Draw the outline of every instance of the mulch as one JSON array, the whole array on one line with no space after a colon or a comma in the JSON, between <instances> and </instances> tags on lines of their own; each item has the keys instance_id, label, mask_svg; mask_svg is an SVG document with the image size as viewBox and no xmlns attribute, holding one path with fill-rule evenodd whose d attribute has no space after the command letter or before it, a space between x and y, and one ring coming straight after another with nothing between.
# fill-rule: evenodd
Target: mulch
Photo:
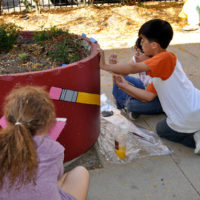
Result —
<instances>
[{"instance_id":1,"label":"mulch","mask_svg":"<svg viewBox=\"0 0 200 200\"><path fill-rule=\"evenodd\" d=\"M43 47L36 43L31 39L25 39L19 38L16 45L14 45L14 48L8 52L1 52L0 55L0 74L23 73L22 72L38 71L48 69L52 69L56 67L60 67L61 66L54 61L52 61L45 53L43 49Z\"/></svg>"}]
</instances>

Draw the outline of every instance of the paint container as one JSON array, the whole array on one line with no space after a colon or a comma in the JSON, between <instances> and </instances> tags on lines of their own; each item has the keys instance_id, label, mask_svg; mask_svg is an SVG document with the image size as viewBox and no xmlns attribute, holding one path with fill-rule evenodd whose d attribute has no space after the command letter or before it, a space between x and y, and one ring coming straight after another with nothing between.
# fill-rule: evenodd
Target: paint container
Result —
<instances>
[{"instance_id":1,"label":"paint container","mask_svg":"<svg viewBox=\"0 0 200 200\"><path fill-rule=\"evenodd\" d=\"M115 137L115 154L121 159L127 158L126 157L126 144L128 136L128 131L129 131L126 125L122 124L123 125L120 125L119 129L116 134Z\"/></svg>"}]
</instances>

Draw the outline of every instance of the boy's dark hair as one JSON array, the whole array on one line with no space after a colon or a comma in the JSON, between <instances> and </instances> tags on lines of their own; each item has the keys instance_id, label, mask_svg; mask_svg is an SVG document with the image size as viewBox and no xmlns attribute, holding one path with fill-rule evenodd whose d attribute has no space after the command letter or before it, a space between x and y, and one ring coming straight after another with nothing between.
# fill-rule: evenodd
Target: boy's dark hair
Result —
<instances>
[{"instance_id":1,"label":"boy's dark hair","mask_svg":"<svg viewBox=\"0 0 200 200\"><path fill-rule=\"evenodd\" d=\"M140 29L138 34L139 36L143 35L151 42L157 42L159 45L160 43L161 48L165 49L167 48L169 44L172 39L173 35L173 30L171 26L167 21L160 19L152 19L154 20L150 20L143 24Z\"/></svg>"},{"instance_id":2,"label":"boy's dark hair","mask_svg":"<svg viewBox=\"0 0 200 200\"><path fill-rule=\"evenodd\" d=\"M140 49L140 50L143 54L143 51L141 43L142 38L140 37L138 37L135 43L134 49L135 48L136 49Z\"/></svg>"}]
</instances>

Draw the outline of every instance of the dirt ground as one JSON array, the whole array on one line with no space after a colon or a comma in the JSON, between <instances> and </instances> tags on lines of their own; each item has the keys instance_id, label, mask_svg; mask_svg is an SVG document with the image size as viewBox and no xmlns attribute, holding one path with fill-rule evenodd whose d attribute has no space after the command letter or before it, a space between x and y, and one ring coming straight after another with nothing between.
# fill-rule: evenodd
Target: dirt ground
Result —
<instances>
[{"instance_id":1,"label":"dirt ground","mask_svg":"<svg viewBox=\"0 0 200 200\"><path fill-rule=\"evenodd\" d=\"M96 34L107 35L116 35L120 37L132 35L133 31L136 32L143 23L148 20L154 18L159 18L164 19L170 22L172 26L175 31L181 31L182 27L186 24L186 20L180 19L178 15L182 8L183 4L182 2L148 2L138 5L129 6L115 5L108 5L92 6L69 8L64 8L55 10L43 11L38 16L35 12L23 13L7 14L3 14L0 18L0 22L12 22L18 25L24 30L41 30L41 27L47 28L55 25L57 27L66 29L73 33L78 34L86 33L88 35ZM25 14L28 17L24 17Z\"/></svg>"}]
</instances>

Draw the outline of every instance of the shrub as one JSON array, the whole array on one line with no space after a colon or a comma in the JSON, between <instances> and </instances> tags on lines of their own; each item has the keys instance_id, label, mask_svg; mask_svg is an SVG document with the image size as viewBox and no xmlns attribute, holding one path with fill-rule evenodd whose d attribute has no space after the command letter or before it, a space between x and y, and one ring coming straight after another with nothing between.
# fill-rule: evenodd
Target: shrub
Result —
<instances>
[{"instance_id":1,"label":"shrub","mask_svg":"<svg viewBox=\"0 0 200 200\"><path fill-rule=\"evenodd\" d=\"M13 48L14 44L16 44L16 42L21 30L20 29L19 27L12 23L9 23L5 24L0 24L0 52L4 51L7 52L11 49Z\"/></svg>"},{"instance_id":2,"label":"shrub","mask_svg":"<svg viewBox=\"0 0 200 200\"><path fill-rule=\"evenodd\" d=\"M58 29L55 27L51 28L49 29L51 30L44 30L41 32L36 33L34 36L34 40L40 43L44 48L45 53L51 57L51 59L55 61L60 64L67 64L75 62L80 60L88 56L90 52L90 51L87 45L84 45L84 43L82 39L78 38L78 36L70 33L61 29Z\"/></svg>"},{"instance_id":3,"label":"shrub","mask_svg":"<svg viewBox=\"0 0 200 200\"><path fill-rule=\"evenodd\" d=\"M51 27L50 29L46 29L43 27L41 27L41 31L40 32L36 32L33 37L33 40L40 43L43 41L49 40L53 38L57 37L63 34L64 32L65 34L65 31L61 29L59 29L55 26Z\"/></svg>"}]
</instances>

